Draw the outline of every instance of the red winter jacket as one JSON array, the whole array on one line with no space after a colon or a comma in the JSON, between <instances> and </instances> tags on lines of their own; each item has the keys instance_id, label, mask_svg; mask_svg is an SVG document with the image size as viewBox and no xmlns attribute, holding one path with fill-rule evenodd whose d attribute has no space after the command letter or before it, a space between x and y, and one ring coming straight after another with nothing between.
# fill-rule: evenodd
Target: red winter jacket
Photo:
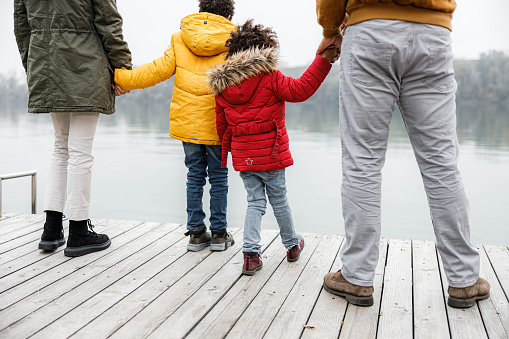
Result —
<instances>
[{"instance_id":1,"label":"red winter jacket","mask_svg":"<svg viewBox=\"0 0 509 339\"><path fill-rule=\"evenodd\" d=\"M254 172L281 169L292 165L293 161L289 148L289 140L285 124L285 101L292 102L298 102L305 101L315 93L331 69L331 64L321 56L317 56L313 62L299 79L284 76L278 69L278 52L276 48L259 49L255 48L237 53L228 58L223 66L214 67L207 73L209 86L215 95L216 101L216 119L217 131L222 144L222 167L226 167L228 151L232 152L233 164L235 171Z\"/></svg>"}]
</instances>

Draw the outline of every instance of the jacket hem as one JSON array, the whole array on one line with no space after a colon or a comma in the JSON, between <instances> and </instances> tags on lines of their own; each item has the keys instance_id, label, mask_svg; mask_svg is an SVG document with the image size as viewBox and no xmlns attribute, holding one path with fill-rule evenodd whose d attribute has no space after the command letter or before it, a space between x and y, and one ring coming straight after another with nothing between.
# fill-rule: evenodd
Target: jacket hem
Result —
<instances>
[{"instance_id":1,"label":"jacket hem","mask_svg":"<svg viewBox=\"0 0 509 339\"><path fill-rule=\"evenodd\" d=\"M221 142L218 140L209 140L195 139L183 137L178 136L171 133L169 133L169 136L177 140L179 140L185 142L196 144L211 145L221 145Z\"/></svg>"},{"instance_id":2,"label":"jacket hem","mask_svg":"<svg viewBox=\"0 0 509 339\"><path fill-rule=\"evenodd\" d=\"M85 112L89 112L100 113L108 115L115 113L115 108L111 109L106 109L95 107L28 107L28 113L36 113L34 114L43 113L56 113Z\"/></svg>"}]
</instances>

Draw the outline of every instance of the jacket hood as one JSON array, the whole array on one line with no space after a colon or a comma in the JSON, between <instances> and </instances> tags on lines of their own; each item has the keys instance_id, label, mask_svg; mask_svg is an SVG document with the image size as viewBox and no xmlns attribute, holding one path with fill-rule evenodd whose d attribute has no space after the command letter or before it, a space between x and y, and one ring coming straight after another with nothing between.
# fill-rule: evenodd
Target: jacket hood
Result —
<instances>
[{"instance_id":1,"label":"jacket hood","mask_svg":"<svg viewBox=\"0 0 509 339\"><path fill-rule=\"evenodd\" d=\"M206 12L202 12L189 15L185 17L181 20L181 37L188 48L195 54L199 56L210 56L217 55L226 51L227 49L225 43L230 37L230 32L236 30L236 26L224 17Z\"/></svg>"},{"instance_id":2,"label":"jacket hood","mask_svg":"<svg viewBox=\"0 0 509 339\"><path fill-rule=\"evenodd\" d=\"M241 51L229 57L226 61L224 65L217 65L213 67L206 73L208 78L208 85L214 95L218 95L224 92L228 86L238 85L248 78L253 78L262 73L269 73L278 70L279 62L279 51L277 47L261 49L257 47ZM241 86L236 86L231 89L236 92L242 92ZM254 90L251 86L247 86L246 90ZM253 79L257 84L259 80Z\"/></svg>"}]
</instances>

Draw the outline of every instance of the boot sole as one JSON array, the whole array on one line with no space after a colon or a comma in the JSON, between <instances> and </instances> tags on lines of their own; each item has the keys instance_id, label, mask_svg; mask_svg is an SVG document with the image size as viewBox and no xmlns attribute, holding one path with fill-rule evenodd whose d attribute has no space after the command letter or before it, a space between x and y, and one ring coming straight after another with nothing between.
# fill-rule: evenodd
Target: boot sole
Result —
<instances>
[{"instance_id":1,"label":"boot sole","mask_svg":"<svg viewBox=\"0 0 509 339\"><path fill-rule=\"evenodd\" d=\"M347 302L348 302L354 305L367 307L365 306L371 306L375 303L374 302L373 296L369 296L365 297L355 296L351 294L346 293L337 291L330 288L324 283L323 282L323 286L326 291L332 294L340 296L345 298Z\"/></svg>"},{"instance_id":2,"label":"boot sole","mask_svg":"<svg viewBox=\"0 0 509 339\"><path fill-rule=\"evenodd\" d=\"M457 308L468 308L474 305L475 305L476 301L486 299L490 297L490 293L488 292L487 294L473 297L472 298L464 299L456 298L449 296L448 298L448 302L447 302L450 307Z\"/></svg>"},{"instance_id":3,"label":"boot sole","mask_svg":"<svg viewBox=\"0 0 509 339\"><path fill-rule=\"evenodd\" d=\"M235 242L232 238L231 242L227 242L223 243L215 244L212 243L210 246L210 250L213 251L223 251L232 246L236 243Z\"/></svg>"},{"instance_id":4,"label":"boot sole","mask_svg":"<svg viewBox=\"0 0 509 339\"><path fill-rule=\"evenodd\" d=\"M70 257L76 257L103 250L107 249L110 245L112 240L108 239L108 241L104 243L100 244L88 245L76 247L68 247L64 249L64 255Z\"/></svg>"},{"instance_id":5,"label":"boot sole","mask_svg":"<svg viewBox=\"0 0 509 339\"><path fill-rule=\"evenodd\" d=\"M211 242L205 242L207 243L193 244L188 243L187 246L187 250L196 252L199 251L203 250L206 247L211 245Z\"/></svg>"},{"instance_id":6,"label":"boot sole","mask_svg":"<svg viewBox=\"0 0 509 339\"><path fill-rule=\"evenodd\" d=\"M242 274L244 275L248 275L250 276L254 275L257 271L261 270L263 266L263 261L260 266L258 266L255 270L251 271L242 270Z\"/></svg>"},{"instance_id":7,"label":"boot sole","mask_svg":"<svg viewBox=\"0 0 509 339\"><path fill-rule=\"evenodd\" d=\"M42 240L39 242L38 247L39 249L47 251L51 251L55 250L59 247L65 244L65 238L61 238L63 239L53 240L55 241Z\"/></svg>"}]
</instances>

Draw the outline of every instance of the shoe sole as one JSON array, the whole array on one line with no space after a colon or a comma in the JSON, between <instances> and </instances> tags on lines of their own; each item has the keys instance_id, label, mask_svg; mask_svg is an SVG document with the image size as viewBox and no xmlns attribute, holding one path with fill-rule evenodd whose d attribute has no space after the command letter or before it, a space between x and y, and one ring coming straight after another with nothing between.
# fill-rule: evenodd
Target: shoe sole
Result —
<instances>
[{"instance_id":1,"label":"shoe sole","mask_svg":"<svg viewBox=\"0 0 509 339\"><path fill-rule=\"evenodd\" d=\"M100 244L88 245L76 247L67 247L64 251L64 255L70 257L76 257L103 250L107 249L110 245L112 240L108 239L108 241L104 243Z\"/></svg>"},{"instance_id":2,"label":"shoe sole","mask_svg":"<svg viewBox=\"0 0 509 339\"><path fill-rule=\"evenodd\" d=\"M351 294L346 293L337 291L330 288L324 283L323 282L323 286L326 291L332 294L340 296L345 298L347 302L348 302L354 305L366 307L367 306L371 306L375 303L374 302L373 296L369 296L365 297L355 296Z\"/></svg>"},{"instance_id":3,"label":"shoe sole","mask_svg":"<svg viewBox=\"0 0 509 339\"><path fill-rule=\"evenodd\" d=\"M213 251L223 251L232 246L236 243L235 242L232 237L232 239L231 242L228 242L216 244L212 243L210 246L210 250Z\"/></svg>"},{"instance_id":4,"label":"shoe sole","mask_svg":"<svg viewBox=\"0 0 509 339\"><path fill-rule=\"evenodd\" d=\"M473 297L472 298L464 299L456 298L449 296L448 298L448 302L447 302L450 307L457 308L468 308L474 305L475 305L476 301L486 299L490 297L490 293L488 292L487 294Z\"/></svg>"},{"instance_id":5,"label":"shoe sole","mask_svg":"<svg viewBox=\"0 0 509 339\"><path fill-rule=\"evenodd\" d=\"M52 251L65 244L65 238L61 238L63 239L60 239L52 241L45 241L41 240L38 245L38 248L42 250L48 251Z\"/></svg>"},{"instance_id":6,"label":"shoe sole","mask_svg":"<svg viewBox=\"0 0 509 339\"><path fill-rule=\"evenodd\" d=\"M248 275L250 276L254 275L257 271L261 270L263 266L263 261L260 266L258 266L255 270L251 271L242 270L242 274L244 275Z\"/></svg>"},{"instance_id":7,"label":"shoe sole","mask_svg":"<svg viewBox=\"0 0 509 339\"><path fill-rule=\"evenodd\" d=\"M187 246L187 250L196 252L199 251L203 250L206 247L211 245L211 242L205 242L207 243L194 244L188 243Z\"/></svg>"}]
</instances>

